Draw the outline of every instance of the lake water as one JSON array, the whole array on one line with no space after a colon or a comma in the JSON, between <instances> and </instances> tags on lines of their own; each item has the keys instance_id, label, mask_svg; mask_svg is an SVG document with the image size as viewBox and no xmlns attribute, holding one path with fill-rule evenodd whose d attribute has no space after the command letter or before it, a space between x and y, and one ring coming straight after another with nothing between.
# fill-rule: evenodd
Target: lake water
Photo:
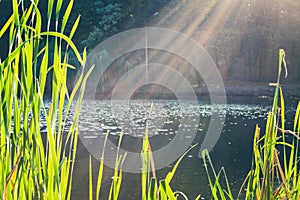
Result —
<instances>
[{"instance_id":1,"label":"lake water","mask_svg":"<svg viewBox=\"0 0 300 200\"><path fill-rule=\"evenodd\" d=\"M99 159L102 150L101 141L104 141L105 133L110 130L109 140L111 145L105 152L108 158L114 160L120 132L124 133L121 147L123 152L134 153L140 152L143 137L145 133L145 123L148 119L150 143L153 151L157 151L166 146L177 137L180 131L184 132L179 141L191 140L192 144L202 144L210 121L213 108L208 101L178 103L177 101L167 100L153 100L153 108L149 118L150 101L136 100L132 101L88 101L83 104L80 122L80 134L81 142L79 142L74 172L72 199L88 199L88 179L89 153ZM235 197L251 165L252 145L254 129L257 123L263 131L267 115L271 108L272 102L270 98L235 98L228 98L228 104L220 107L225 106L226 116L219 139L210 153L216 170L224 165ZM180 164L171 185L172 189L183 191L191 200L200 194L206 199L210 199L210 192L207 179L202 160L199 156L200 145L198 145L187 154ZM124 172L121 190L120 199L141 199L141 175L137 173ZM107 199L108 194L113 175L113 169L106 166L104 170L104 177L101 192L101 199ZM286 108L287 128L291 128L293 118L298 99L292 99L286 102ZM157 177L162 180L172 168L174 163L157 170ZM93 177L95 185L99 163L98 159L93 159ZM132 160L124 160L127 171L132 164L133 171L137 164ZM185 118L195 120L197 124L183 120ZM174 151L181 151L181 146L174 147ZM220 110L220 117L224 114L224 110Z\"/></svg>"}]
</instances>

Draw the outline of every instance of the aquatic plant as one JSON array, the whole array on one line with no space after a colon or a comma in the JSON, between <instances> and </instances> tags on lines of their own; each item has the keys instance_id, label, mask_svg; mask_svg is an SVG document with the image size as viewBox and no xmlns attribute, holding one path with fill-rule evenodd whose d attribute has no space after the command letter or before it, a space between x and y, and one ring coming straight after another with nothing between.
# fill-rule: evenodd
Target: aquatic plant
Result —
<instances>
[{"instance_id":1,"label":"aquatic plant","mask_svg":"<svg viewBox=\"0 0 300 200\"><path fill-rule=\"evenodd\" d=\"M295 115L293 131L285 129L285 107L283 94L280 82L280 78L282 69L285 69L287 76L287 70L285 60L285 53L283 49L279 49L279 54L278 75L277 82L269 85L276 87L274 96L272 109L268 114L265 131L262 135L260 128L256 125L253 143L253 152L251 169L245 179L237 198L250 199L299 199L300 195L300 178L298 165L299 159L298 149L300 126L300 101L299 103ZM227 199L220 184L220 172L217 176L212 167L215 181L213 182L207 169L207 172L213 199ZM207 151L203 151L202 156L206 165L206 159L211 166L213 165L208 154ZM227 197L233 199L226 175L225 176L225 180L227 184ZM286 138L292 136L292 142L288 142ZM280 147L283 152L278 152Z\"/></svg>"},{"instance_id":2,"label":"aquatic plant","mask_svg":"<svg viewBox=\"0 0 300 200\"><path fill-rule=\"evenodd\" d=\"M74 1L70 0L63 13L62 8L63 0L54 1L48 0L47 21L43 21L38 5L38 0L31 1L27 8L24 0L12 0L13 12L0 31L0 38L4 39L4 34L8 34L8 56L0 62L0 193L0 199L70 199L72 184L72 176L78 138L78 118L86 80L88 73L85 77L81 76L76 83L74 89L69 96L66 82L68 70L75 67L68 63L68 53L62 54L70 49L74 52L80 64L84 67L86 56L86 51L82 57L74 44L72 38L78 25L80 17L78 17L68 35L64 32ZM45 108L45 91L47 76L50 72L54 73L50 81L52 88L50 109ZM79 93L72 117L69 117L70 109L76 93ZM41 131L41 120L46 120L46 132ZM55 30L51 30L51 23L55 20ZM43 31L42 24L47 24L47 30ZM50 37L54 42L50 43ZM66 129L67 124L71 125Z\"/></svg>"},{"instance_id":3,"label":"aquatic plant","mask_svg":"<svg viewBox=\"0 0 300 200\"><path fill-rule=\"evenodd\" d=\"M152 155L151 146L148 139L148 136L146 135L143 140L143 146L141 154L142 160L142 185L141 183L142 191L142 200L156 200L160 199L164 200L168 199L175 200L179 197L185 199L189 198L181 191L175 190L171 188L170 184L173 178L180 163L186 154L193 148L197 145L197 144L190 147L177 161L174 165L172 169L167 175L164 179L160 180L157 179L155 171L155 167ZM200 199L202 195L200 195L195 199Z\"/></svg>"},{"instance_id":4,"label":"aquatic plant","mask_svg":"<svg viewBox=\"0 0 300 200\"><path fill-rule=\"evenodd\" d=\"M141 152L142 168L141 177L142 175L142 181L141 185L142 189L142 200L153 200L162 199L162 200L166 199L175 200L179 195L184 199L188 199L184 193L180 191L175 191L171 188L170 184L181 161L186 154L193 148L198 144L192 146L178 159L173 168L167 175L164 179L160 180L157 179L155 171L155 165L154 160L152 154L151 146L150 142L148 138L148 121L146 121L146 129ZM151 104L149 115L151 114L153 104Z\"/></svg>"},{"instance_id":5,"label":"aquatic plant","mask_svg":"<svg viewBox=\"0 0 300 200\"><path fill-rule=\"evenodd\" d=\"M120 155L119 151L122 140L123 135L121 132L119 139L117 150L117 154L116 156L114 174L109 193L108 199L111 200L111 199L116 200L118 199L122 181L122 166L124 161L126 157L126 153L125 155ZM109 131L107 131L105 139L102 154L100 160L100 162L98 172L97 182L96 191L96 200L100 199L100 193L103 176L104 160L104 154L107 141L109 135ZM92 168L91 157L90 155L89 168L89 200L93 200L93 185Z\"/></svg>"},{"instance_id":6,"label":"aquatic plant","mask_svg":"<svg viewBox=\"0 0 300 200\"><path fill-rule=\"evenodd\" d=\"M156 173L155 164L153 159L151 145L148 136L148 120L146 120L145 135L143 138L143 141L141 149L141 161L142 165L141 172L141 190L142 188L141 199L144 200L150 200L167 199L176 200L179 196L184 199L189 199L182 191L175 191L171 188L170 184L180 163L186 154L193 148L198 145L196 144L191 146L177 161L174 165L172 169L163 180L157 180ZM126 158L126 154L120 156L119 151L121 144L123 134L121 133L118 144L118 149L115 163L113 180L112 181L108 198L109 199L117 200L119 197L119 193L121 188L122 178L122 167L123 163ZM106 134L98 171L97 183L96 194L96 199L98 200L100 196L100 190L103 177L104 157L104 153L107 140L109 133L108 131ZM93 198L93 188L92 167L91 158L90 156L89 171L89 199L92 200ZM153 104L151 104L149 115L151 115ZM200 199L202 195L200 195L195 199Z\"/></svg>"},{"instance_id":7,"label":"aquatic plant","mask_svg":"<svg viewBox=\"0 0 300 200\"><path fill-rule=\"evenodd\" d=\"M209 183L209 185L212 195L212 199L220 199L224 200L228 199L233 200L234 198L230 188L229 181L226 175L225 168L224 170L223 166L217 174L213 166L212 161L207 150L205 148L202 152L202 156ZM224 177L227 189L227 191L225 190L221 184L222 182L221 178ZM208 166L210 166L212 175L210 173ZM213 176L213 178L210 177ZM214 183L213 181L214 178Z\"/></svg>"}]
</instances>

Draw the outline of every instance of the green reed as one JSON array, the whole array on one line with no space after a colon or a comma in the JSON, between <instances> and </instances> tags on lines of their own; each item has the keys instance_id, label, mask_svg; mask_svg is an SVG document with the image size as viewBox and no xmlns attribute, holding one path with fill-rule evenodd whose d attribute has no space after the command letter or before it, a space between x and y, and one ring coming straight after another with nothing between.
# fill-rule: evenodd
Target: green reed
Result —
<instances>
[{"instance_id":1,"label":"green reed","mask_svg":"<svg viewBox=\"0 0 300 200\"><path fill-rule=\"evenodd\" d=\"M8 56L0 62L0 192L0 199L70 199L72 184L72 176L78 138L78 118L86 80L87 76L81 75L69 96L66 83L68 68L75 68L68 63L68 48L74 52L80 64L84 67L86 56L86 51L82 57L72 41L72 39L80 18L77 19L68 35L64 32L74 1L70 0L65 11L61 11L63 0L57 0L55 5L53 0L48 0L47 21L47 31L42 30L43 20L38 6L39 0L33 0L29 6L25 9L23 0L12 0L13 13L0 30L0 40L4 34L8 34ZM52 89L50 109L46 109L44 103L45 89L47 76L49 72L53 73L51 83ZM73 117L69 119L68 114L76 93L79 93ZM41 134L41 115L46 117L46 132ZM52 14L55 19L55 30L50 30ZM67 122L72 124L67 131L65 126ZM52 46L50 40L54 41Z\"/></svg>"},{"instance_id":2,"label":"green reed","mask_svg":"<svg viewBox=\"0 0 300 200\"><path fill-rule=\"evenodd\" d=\"M148 121L147 119L146 124L145 136L143 138L143 142L141 152L141 160L142 164L141 175L142 200L161 200L159 199L166 200L168 199L173 200L177 200L179 196L184 199L189 199L182 191L174 190L171 188L170 184L174 176L179 165L182 160L190 150L197 146L197 144L193 145L177 160L172 169L167 175L164 179L159 180L156 176L156 171L151 146L149 139L148 128ZM151 103L149 114L149 119L151 114L153 106L153 103ZM200 199L200 194L196 199Z\"/></svg>"},{"instance_id":3,"label":"green reed","mask_svg":"<svg viewBox=\"0 0 300 200\"><path fill-rule=\"evenodd\" d=\"M202 152L202 156L204 164L205 169L208 177L209 185L212 195L212 199L220 199L224 200L228 199L233 200L234 198L231 192L231 191L228 179L224 168L222 167L220 171L217 174L213 166L212 161L209 155L207 150L203 150ZM222 174L225 179L226 186L227 190L223 189L222 185L221 184L221 180ZM209 169L209 165L210 166L213 177L213 179L211 177Z\"/></svg>"},{"instance_id":4,"label":"green reed","mask_svg":"<svg viewBox=\"0 0 300 200\"><path fill-rule=\"evenodd\" d=\"M264 200L281 199L300 199L300 179L298 165L299 159L298 148L300 128L300 101L299 103L295 115L293 131L285 129L285 107L283 93L280 84L280 76L284 67L287 76L287 71L285 59L285 53L283 49L279 49L279 54L278 75L277 82L269 85L275 86L275 91L272 109L268 114L265 131L262 135L260 128L256 125L253 143L253 152L251 169L246 177L238 195L237 199L260 199ZM231 193L227 178L225 173L225 180L227 184L227 195L223 195L225 190L220 186L220 176L215 174L213 167L212 167L215 180L213 184L207 169L207 172L213 199L234 199ZM205 166L208 158L208 163L212 166L212 163L208 154L207 151L203 151L202 155ZM291 142L286 142L286 135L288 134L294 137ZM282 146L282 152L279 152L278 147ZM221 171L225 172L223 169Z\"/></svg>"},{"instance_id":5,"label":"green reed","mask_svg":"<svg viewBox=\"0 0 300 200\"><path fill-rule=\"evenodd\" d=\"M122 171L122 166L124 161L126 157L126 152L124 155L120 155L120 152L119 152L122 140L123 134L124 133L121 133L119 139L115 163L114 174L109 193L108 199L111 200L116 200L119 198L119 194L121 189L122 177L123 172ZM99 166L98 173L96 191L95 197L96 195L96 200L100 199L100 191L103 177L104 159L104 153L107 141L109 134L107 131L105 139L102 153ZM91 157L90 155L89 170L89 199L92 200L93 198L93 185L92 168Z\"/></svg>"},{"instance_id":6,"label":"green reed","mask_svg":"<svg viewBox=\"0 0 300 200\"><path fill-rule=\"evenodd\" d=\"M160 199L164 200L165 199L176 200L178 196L180 196L187 200L186 195L180 191L175 191L171 188L170 183L174 176L179 164L183 158L189 150L197 145L194 145L188 150L179 158L171 171L167 175L164 179L160 180L157 179L155 171L155 167L154 160L152 154L151 145L148 136L148 121L146 121L146 129L141 152L142 168L141 174L142 178L142 184L141 182L142 192L142 200L155 200ZM151 104L149 115L151 115L153 104Z\"/></svg>"},{"instance_id":7,"label":"green reed","mask_svg":"<svg viewBox=\"0 0 300 200\"><path fill-rule=\"evenodd\" d=\"M178 159L173 168L167 175L164 179L158 180L156 176L156 171L150 143L148 136L148 121L146 121L145 135L143 139L143 143L141 149L141 161L142 165L141 174L141 190L142 188L141 199L144 200L168 200L166 199L175 200L179 197L185 199L189 199L183 192L179 191L175 191L171 188L170 184L180 163L186 154L193 148L198 144L192 146ZM113 180L111 184L109 195L107 199L114 200L119 199L119 194L121 189L122 177L122 165L127 155L120 155L119 151L121 144L123 134L121 134L119 140L114 170L114 175ZM98 200L100 196L100 190L103 177L104 155L105 147L109 133L107 132L105 139L102 153L99 166L98 173L97 181L96 198ZM89 171L89 199L92 200L93 198L93 186L92 169L91 158L90 156ZM153 104L151 104L150 108L149 117L151 114ZM200 194L197 199L201 198Z\"/></svg>"},{"instance_id":8,"label":"green reed","mask_svg":"<svg viewBox=\"0 0 300 200\"><path fill-rule=\"evenodd\" d=\"M279 54L279 67L277 83L269 85L276 86L274 97L272 110L268 114L265 133L262 137L258 125L256 127L253 145L253 157L251 169L245 181L246 193L246 199L280 199L284 198L289 199L299 199L299 194L300 190L299 183L300 179L298 165L298 142L299 138L298 134L300 126L299 121L300 103L298 106L294 121L294 129L293 131L285 129L285 107L283 93L280 84L280 76L283 67L287 73L285 58L285 54L284 50L280 49ZM286 142L286 134L294 135L292 142ZM277 148L280 144L283 148L283 152L279 152ZM283 159L283 162L280 162L280 155ZM288 147L290 151L286 151Z\"/></svg>"}]
</instances>

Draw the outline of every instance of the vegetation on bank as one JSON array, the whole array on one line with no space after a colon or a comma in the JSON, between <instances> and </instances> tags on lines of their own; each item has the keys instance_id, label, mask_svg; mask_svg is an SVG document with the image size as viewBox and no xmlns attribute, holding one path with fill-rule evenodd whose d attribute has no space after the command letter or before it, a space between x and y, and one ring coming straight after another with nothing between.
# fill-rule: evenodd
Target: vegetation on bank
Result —
<instances>
[{"instance_id":1,"label":"vegetation on bank","mask_svg":"<svg viewBox=\"0 0 300 200\"><path fill-rule=\"evenodd\" d=\"M65 25L65 32L70 32L79 15L81 16L77 26L76 33L72 36L72 40L78 48L81 55L84 48L86 48L88 52L104 40L121 31L144 26L151 16L171 0L140 0L136 1L122 0L76 0L68 18L69 23ZM0 26L4 25L11 14L12 7L11 0L4 1L0 1L0 8L6 8L1 10ZM1 37L0 44L2 48L0 52L0 58L6 57L9 48L8 41L8 32ZM39 1L37 5L41 14L41 18L46 19L48 16L48 0L44 1ZM70 70L67 75L67 83L69 91L73 89L78 67L74 70ZM81 66L73 52L68 52L69 56L69 64L76 66ZM49 20L50 22L49 26L51 30L55 30L56 22L56 18L53 14ZM61 12L65 12L68 7L69 1L62 1ZM51 93L52 89L51 83L46 82L45 93ZM42 20L41 27L45 31L48 27L48 20ZM25 8L30 6L30 1L24 0L20 6ZM53 48L49 53L49 62L52 62L53 55ZM50 49L54 46L54 42L53 38L49 38ZM52 79L52 71L49 74L49 80ZM65 52L63 48L62 52L63 56ZM123 64L125 68L126 63Z\"/></svg>"},{"instance_id":2,"label":"vegetation on bank","mask_svg":"<svg viewBox=\"0 0 300 200\"><path fill-rule=\"evenodd\" d=\"M144 26L151 16L171 0L139 0L135 1L125 0L77 0L73 6L72 12L70 13L69 20L70 24L65 25L68 32L72 29L72 25L76 20L79 14L82 17L79 23L77 32L73 37L74 43L82 50L85 46L89 50L107 38L121 31L133 28ZM0 25L10 16L11 1L0 1L0 7L7 8L1 12ZM40 1L38 5L43 18L47 18L48 1ZM68 1L62 1L61 10L65 11L68 5ZM50 20L54 23L50 24L51 28L55 26L55 16ZM22 3L27 7L30 1L26 0ZM44 23L41 25L45 28L48 24Z\"/></svg>"},{"instance_id":3,"label":"vegetation on bank","mask_svg":"<svg viewBox=\"0 0 300 200\"><path fill-rule=\"evenodd\" d=\"M12 0L12 14L0 31L0 40L7 32L9 47L7 57L0 62L0 199L70 199L71 193L74 163L78 138L78 119L86 80L92 69L85 76L81 75L76 83L73 92L69 94L67 88L67 74L70 68L75 68L68 61L68 50L72 50L83 68L85 64L86 52L81 55L72 40L79 22L79 16L68 33L66 27L74 1L70 0L64 12L61 11L63 0L58 0L55 5L53 0L48 0L47 21L46 31L42 31L43 18L38 8L39 0L32 1L30 5L25 6L23 1ZM281 73L286 67L284 50L280 49L279 54L279 69L277 82L270 85L276 87L275 92L273 106L268 116L265 133L263 135L257 125L253 145L253 157L251 169L246 178L238 198L253 199L300 199L300 179L298 163L299 159L298 143L300 128L300 102L296 111L294 126L294 130L285 130L284 100L280 80ZM148 139L148 126L146 123L146 132L141 149L141 160L142 164L141 177L142 199L177 199L179 196L184 199L188 199L184 193L172 189L170 183L182 158L185 154L181 157L163 180L157 180L151 149L151 145ZM234 199L224 169L216 174L207 151L203 151L202 155L207 172L213 199ZM127 155L116 155L116 165L108 199L118 199L122 181L122 164ZM51 82L52 86L51 105L49 109L45 109L44 100L45 88L47 76L52 71ZM104 160L103 152L99 168L96 191L96 199L98 199L102 181ZM68 114L76 93L79 93L70 127L66 129L65 124L70 118ZM90 164L90 199L93 199L92 169ZM47 130L42 134L40 127L42 120L46 120ZM223 172L225 176L226 189L222 189L222 180ZM293 137L292 143L286 140L286 134ZM51 18L55 18L54 26L51 26ZM282 153L278 151L278 146L282 146ZM119 148L122 140L121 134L119 142ZM49 42L51 37L54 42Z\"/></svg>"},{"instance_id":4,"label":"vegetation on bank","mask_svg":"<svg viewBox=\"0 0 300 200\"><path fill-rule=\"evenodd\" d=\"M7 33L9 47L7 57L0 62L0 193L0 199L70 199L71 194L73 170L78 138L78 122L80 106L83 95L85 82L87 77L80 76L72 92L69 96L66 83L68 70L75 67L68 63L68 53L62 55L62 51L72 50L76 56L82 67L84 67L86 56L85 52L81 55L71 40L78 26L79 16L69 33L64 32L74 1L70 0L65 12L61 12L62 0L58 0L55 5L53 0L48 0L47 21L47 27L45 32L42 27L43 19L38 8L39 0L34 0L25 8L25 1L12 0L12 8L13 12L5 24L0 30L0 39ZM44 104L45 88L47 76L51 71L53 75L51 81L52 89L50 109L46 109ZM71 122L68 115L76 92L79 93ZM46 131L42 133L40 124L45 119L47 126ZM51 17L55 18L55 26L52 30ZM67 130L65 125L67 120L72 124ZM50 38L54 41L51 45Z\"/></svg>"},{"instance_id":5,"label":"vegetation on bank","mask_svg":"<svg viewBox=\"0 0 300 200\"><path fill-rule=\"evenodd\" d=\"M284 49L279 49L279 62L277 82L270 85L275 87L275 92L273 102L272 110L269 111L265 131L261 131L257 124L253 141L253 152L251 169L246 177L238 195L236 199L256 199L260 200L269 199L300 199L300 191L299 156L300 110L300 102L299 102L295 115L293 130L285 130L285 107L283 93L280 83L281 74L284 69L287 75ZM208 176L213 199L234 199L233 195L232 195L224 169L222 168L218 174L216 173L214 169L208 153L204 151L202 154ZM226 190L224 190L220 183L222 182L222 172L224 174L226 185ZM209 171L207 166L209 164L213 170ZM292 136L292 140L287 140ZM212 178L210 177L212 173Z\"/></svg>"}]
</instances>

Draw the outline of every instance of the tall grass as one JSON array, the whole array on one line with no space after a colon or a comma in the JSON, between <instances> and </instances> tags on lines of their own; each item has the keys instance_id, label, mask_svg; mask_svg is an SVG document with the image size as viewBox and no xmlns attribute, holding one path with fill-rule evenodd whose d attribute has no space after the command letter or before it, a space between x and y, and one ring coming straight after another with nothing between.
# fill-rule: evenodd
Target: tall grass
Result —
<instances>
[{"instance_id":1,"label":"tall grass","mask_svg":"<svg viewBox=\"0 0 300 200\"><path fill-rule=\"evenodd\" d=\"M141 149L141 161L142 165L141 172L141 199L144 200L168 200L166 199L175 200L179 198L177 197L182 197L179 199L189 199L183 192L179 191L175 191L171 188L170 184L180 163L185 155L193 148L198 144L192 146L178 159L173 168L167 175L164 179L158 180L156 176L156 171L154 161L152 154L151 145L148 136L148 120L146 120L146 124L145 135L143 139L143 143ZM121 134L119 139L118 148L115 164L113 180L112 181L109 194L108 199L113 200L119 199L119 194L121 189L122 177L122 165L126 157L126 154L122 156L119 152L123 135ZM98 200L100 196L100 190L103 176L104 156L105 147L109 132L107 132L105 139L101 158L99 166L97 182L96 199ZM92 168L91 159L90 157L89 170L89 184L90 189L89 194L90 200L92 200L94 196L93 193L93 187ZM149 112L149 119L150 117L153 105L152 103ZM200 195L195 199L199 199L202 197Z\"/></svg>"},{"instance_id":2,"label":"tall grass","mask_svg":"<svg viewBox=\"0 0 300 200\"><path fill-rule=\"evenodd\" d=\"M287 76L287 70L285 60L285 53L283 49L279 49L279 54L278 75L277 82L270 85L275 87L272 110L268 114L265 131L261 134L261 129L256 125L253 143L253 152L251 169L246 177L244 182L237 197L237 199L243 198L248 200L253 199L260 199L264 200L277 199L300 199L300 178L298 165L299 159L298 148L300 128L300 101L296 111L293 130L285 130L285 107L282 89L280 84L280 80L282 69L285 69ZM211 190L213 199L233 199L226 175L225 176L225 180L227 184L227 196L224 195L224 190L220 184L220 175L215 173L213 168L214 182L211 180L209 171L207 170ZM211 166L213 165L208 154L205 150L203 153L204 164L207 164L206 159ZM291 142L286 142L286 136L287 134L293 137ZM281 146L282 152L278 151Z\"/></svg>"},{"instance_id":3,"label":"tall grass","mask_svg":"<svg viewBox=\"0 0 300 200\"><path fill-rule=\"evenodd\" d=\"M117 153L115 162L115 166L113 178L110 189L108 199L111 200L116 200L119 198L119 194L121 189L122 177L123 172L122 171L122 166L124 161L126 157L126 152L125 155L120 155L119 151L121 144L123 135L121 132L120 136L117 149ZM96 200L100 199L100 193L103 176L104 160L104 153L106 144L109 134L107 131L105 139L102 153L98 171L97 183L96 192L95 197L96 195ZM92 200L94 199L93 190L93 183L92 170L91 157L90 155L89 172L89 199Z\"/></svg>"},{"instance_id":4,"label":"tall grass","mask_svg":"<svg viewBox=\"0 0 300 200\"><path fill-rule=\"evenodd\" d=\"M78 117L87 76L81 76L75 85L74 89L69 96L66 83L68 70L75 67L68 64L68 48L72 49L83 68L87 57L85 51L82 57L72 41L79 19L79 16L68 35L64 32L74 1L70 0L65 11L61 11L63 0L57 0L55 5L53 0L48 0L47 21L47 31L42 31L43 20L38 6L39 0L32 0L30 4L26 9L23 0L12 0L13 13L0 30L0 40L4 34L8 34L9 42L8 56L0 62L0 192L0 199L70 199L72 183L72 176L78 138ZM46 109L44 102L45 90L47 76L51 70L53 74L51 82L52 89L50 109ZM68 114L76 92L80 93L75 108L73 119L68 119ZM41 133L41 117L45 115L46 125L46 133ZM51 18L55 18L55 30L50 30ZM64 129L67 122L71 124L69 130ZM54 42L50 44L50 37Z\"/></svg>"},{"instance_id":5,"label":"tall grass","mask_svg":"<svg viewBox=\"0 0 300 200\"><path fill-rule=\"evenodd\" d=\"M298 141L299 137L298 134L300 126L299 121L300 103L298 106L295 117L294 124L294 130L285 130L285 112L283 93L280 84L280 77L283 66L286 71L285 55L284 50L280 49L279 54L279 67L277 83L270 85L276 86L272 110L269 112L266 127L265 134L261 136L259 127L257 125L256 127L253 145L253 156L251 169L245 181L246 193L246 199L299 199L300 189L300 179L298 165L299 158L298 157ZM292 142L290 143L286 141L286 134L294 135ZM282 146L283 152L279 152L277 146ZM283 161L280 163L280 155Z\"/></svg>"},{"instance_id":6,"label":"tall grass","mask_svg":"<svg viewBox=\"0 0 300 200\"><path fill-rule=\"evenodd\" d=\"M141 152L142 168L141 174L142 178L142 184L141 182L142 192L142 200L155 200L160 199L165 200L169 199L172 200L176 200L179 195L184 199L188 199L184 193L180 191L175 191L171 188L170 184L174 176L179 164L188 151L196 146L196 145L191 146L182 156L178 159L173 168L167 175L164 179L160 180L157 179L155 171L155 165L153 159L152 153L151 146L148 136L148 121L146 121L146 129ZM151 104L149 115L150 115L152 110L153 104Z\"/></svg>"}]
</instances>

